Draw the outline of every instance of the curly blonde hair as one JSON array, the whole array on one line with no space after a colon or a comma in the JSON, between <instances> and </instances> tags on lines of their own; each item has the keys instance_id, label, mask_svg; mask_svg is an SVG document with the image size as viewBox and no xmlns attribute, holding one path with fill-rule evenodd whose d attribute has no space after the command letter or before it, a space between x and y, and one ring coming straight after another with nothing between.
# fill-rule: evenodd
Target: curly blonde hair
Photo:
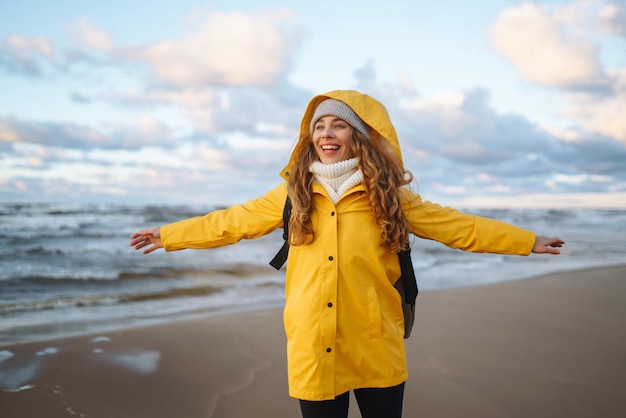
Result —
<instances>
[{"instance_id":1,"label":"curly blonde hair","mask_svg":"<svg viewBox=\"0 0 626 418\"><path fill-rule=\"evenodd\" d=\"M371 212L380 230L383 245L393 252L398 252L407 247L410 233L408 224L402 210L401 188L411 183L414 178L410 171L405 170L400 160L386 140L378 137L376 132L372 132L372 140L353 128L351 145L353 154L357 159L359 169L363 172L365 189L369 197ZM309 141L298 155L288 181L288 191L292 204L291 216L289 226L289 239L291 245L300 245L310 243L315 237L310 217L313 204L313 195L312 191L313 175L309 169L313 162L319 160L310 136L301 139Z\"/></svg>"}]
</instances>

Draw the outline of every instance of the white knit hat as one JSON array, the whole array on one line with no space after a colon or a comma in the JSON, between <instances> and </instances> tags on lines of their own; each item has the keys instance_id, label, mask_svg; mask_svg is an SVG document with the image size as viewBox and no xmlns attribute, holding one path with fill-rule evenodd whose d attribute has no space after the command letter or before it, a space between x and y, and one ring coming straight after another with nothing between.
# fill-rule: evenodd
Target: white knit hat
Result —
<instances>
[{"instance_id":1,"label":"white knit hat","mask_svg":"<svg viewBox=\"0 0 626 418\"><path fill-rule=\"evenodd\" d=\"M368 138L371 138L370 132L369 128L349 106L338 100L329 98L318 104L311 121L310 130L312 136L315 124L319 119L325 116L335 116L340 118L350 124L355 129Z\"/></svg>"}]
</instances>

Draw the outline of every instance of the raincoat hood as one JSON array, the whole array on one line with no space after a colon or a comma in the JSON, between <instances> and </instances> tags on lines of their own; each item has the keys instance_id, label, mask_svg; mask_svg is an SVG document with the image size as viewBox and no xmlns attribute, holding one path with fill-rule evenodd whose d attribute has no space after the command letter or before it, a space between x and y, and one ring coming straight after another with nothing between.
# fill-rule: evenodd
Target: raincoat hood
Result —
<instances>
[{"instance_id":1,"label":"raincoat hood","mask_svg":"<svg viewBox=\"0 0 626 418\"><path fill-rule=\"evenodd\" d=\"M309 103L306 109L301 123L299 139L290 157L289 164L280 172L283 178L287 179L291 169L295 164L297 157L311 140L310 127L313 115L318 105L325 100L330 98L338 100L349 106L372 130L371 134L373 146L382 152L390 153L402 163L402 157L397 134L386 109L380 102L368 95L352 90L335 90L314 97Z\"/></svg>"}]
</instances>

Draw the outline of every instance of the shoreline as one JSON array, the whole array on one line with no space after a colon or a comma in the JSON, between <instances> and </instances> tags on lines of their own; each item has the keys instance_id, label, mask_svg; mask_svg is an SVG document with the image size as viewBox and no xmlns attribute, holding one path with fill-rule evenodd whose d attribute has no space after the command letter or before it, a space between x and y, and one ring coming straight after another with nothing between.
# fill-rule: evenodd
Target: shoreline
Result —
<instances>
[{"instance_id":1,"label":"shoreline","mask_svg":"<svg viewBox=\"0 0 626 418\"><path fill-rule=\"evenodd\" d=\"M9 342L0 341L0 352L4 347L8 347L32 343L38 343L105 333L113 333L147 327L175 324L192 320L209 318L216 316L225 316L242 313L280 308L284 307L284 300L249 300L250 303L203 308L181 312L148 317L139 319L135 318L128 318L116 319L117 323L99 320L95 323L76 323L71 322L58 324L53 324L40 326L44 331L45 335L32 335L24 336L17 333L15 337L5 334ZM570 269L556 269L547 273L522 275L515 278L508 278L495 282L486 281L468 282L463 285L452 285L447 287L419 289L420 295L433 292L450 291L469 288L488 286L521 281L534 280L552 274L579 272L605 268L626 267L626 264L600 264L594 266L574 267ZM56 331L49 331L55 327ZM185 304L185 299L180 301ZM418 277L418 287L420 282Z\"/></svg>"},{"instance_id":2,"label":"shoreline","mask_svg":"<svg viewBox=\"0 0 626 418\"><path fill-rule=\"evenodd\" d=\"M409 373L405 396L405 415L437 417L557 417L622 417L626 407L626 265L558 272L528 279L424 292L418 297L415 326L411 338L406 341ZM109 332L100 332L52 340L0 346L0 417L31 417L112 416L132 418L151 417L232 417L263 416L299 416L298 402L288 397L282 307L218 315ZM358 417L358 408L352 399L350 417Z\"/></svg>"}]
</instances>

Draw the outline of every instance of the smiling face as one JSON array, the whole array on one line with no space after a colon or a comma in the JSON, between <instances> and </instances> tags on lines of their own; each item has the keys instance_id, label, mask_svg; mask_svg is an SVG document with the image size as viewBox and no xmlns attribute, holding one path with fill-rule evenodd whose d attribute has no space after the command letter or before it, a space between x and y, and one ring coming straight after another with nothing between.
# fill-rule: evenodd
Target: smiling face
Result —
<instances>
[{"instance_id":1,"label":"smiling face","mask_svg":"<svg viewBox=\"0 0 626 418\"><path fill-rule=\"evenodd\" d=\"M315 123L313 130L312 140L317 154L320 160L323 164L330 164L340 162L354 157L351 145L352 141L353 128L346 122L342 119L335 116L324 116Z\"/></svg>"}]
</instances>

